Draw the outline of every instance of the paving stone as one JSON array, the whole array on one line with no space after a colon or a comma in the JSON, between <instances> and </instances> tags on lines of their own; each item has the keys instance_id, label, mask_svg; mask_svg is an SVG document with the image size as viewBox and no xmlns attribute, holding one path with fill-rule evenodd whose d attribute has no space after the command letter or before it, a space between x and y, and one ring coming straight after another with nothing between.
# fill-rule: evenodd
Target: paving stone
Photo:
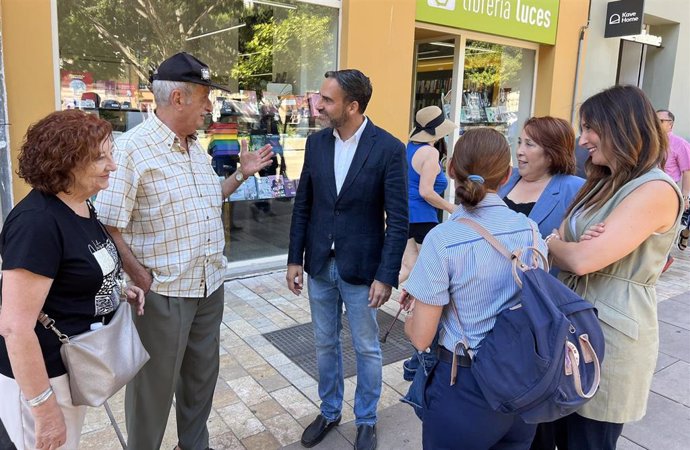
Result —
<instances>
[{"instance_id":1,"label":"paving stone","mask_svg":"<svg viewBox=\"0 0 690 450\"><path fill-rule=\"evenodd\" d=\"M408 405L398 404L382 411L378 414L377 431L378 445L377 450L422 449L422 444L421 440L422 434L421 427L421 423L415 415L412 409ZM340 425L338 430L349 442L353 443L356 438L356 427L353 421Z\"/></svg>"},{"instance_id":2,"label":"paving stone","mask_svg":"<svg viewBox=\"0 0 690 450\"><path fill-rule=\"evenodd\" d=\"M267 378L274 375L279 375L275 368L273 368L270 364L264 363L265 364L258 365L247 369L247 371L256 381L260 382L262 378Z\"/></svg>"},{"instance_id":3,"label":"paving stone","mask_svg":"<svg viewBox=\"0 0 690 450\"><path fill-rule=\"evenodd\" d=\"M319 409L315 405L315 404L306 397L298 390L294 386L290 386L271 393L271 396L287 411L296 419L311 415L315 417L319 413Z\"/></svg>"},{"instance_id":4,"label":"paving stone","mask_svg":"<svg viewBox=\"0 0 690 450\"><path fill-rule=\"evenodd\" d=\"M657 362L655 370L655 373L660 371L674 363L680 359L676 358L659 351L658 355Z\"/></svg>"},{"instance_id":5,"label":"paving stone","mask_svg":"<svg viewBox=\"0 0 690 450\"><path fill-rule=\"evenodd\" d=\"M289 414L286 413L275 416L264 421L263 422L266 427L281 445L288 445L300 439L303 430L300 424Z\"/></svg>"},{"instance_id":6,"label":"paving stone","mask_svg":"<svg viewBox=\"0 0 690 450\"><path fill-rule=\"evenodd\" d=\"M687 291L683 293L676 296L672 298L672 300L683 304L687 306L690 306L690 291Z\"/></svg>"},{"instance_id":7,"label":"paving stone","mask_svg":"<svg viewBox=\"0 0 690 450\"><path fill-rule=\"evenodd\" d=\"M228 431L228 426L220 415L216 410L212 410L209 415L209 419L207 421L207 425L210 436L214 436L221 435Z\"/></svg>"},{"instance_id":8,"label":"paving stone","mask_svg":"<svg viewBox=\"0 0 690 450\"><path fill-rule=\"evenodd\" d=\"M389 386L384 384L382 387L381 396L378 403L377 408L378 411L382 411L391 406L399 404L400 394Z\"/></svg>"},{"instance_id":9,"label":"paving stone","mask_svg":"<svg viewBox=\"0 0 690 450\"><path fill-rule=\"evenodd\" d=\"M258 404L271 398L268 392L263 389L260 384L255 381L251 376L248 376L228 381L228 384L246 406L250 406Z\"/></svg>"},{"instance_id":10,"label":"paving stone","mask_svg":"<svg viewBox=\"0 0 690 450\"><path fill-rule=\"evenodd\" d=\"M353 401L355 396L356 386L356 380L350 379L345 379L344 384L344 390L343 399L346 401Z\"/></svg>"},{"instance_id":11,"label":"paving stone","mask_svg":"<svg viewBox=\"0 0 690 450\"><path fill-rule=\"evenodd\" d=\"M645 448L640 446L633 442L621 436L617 441L616 450L646 450Z\"/></svg>"},{"instance_id":12,"label":"paving stone","mask_svg":"<svg viewBox=\"0 0 690 450\"><path fill-rule=\"evenodd\" d=\"M266 431L246 438L241 441L244 446L247 450L274 450L280 448L280 443L270 432Z\"/></svg>"},{"instance_id":13,"label":"paving stone","mask_svg":"<svg viewBox=\"0 0 690 450\"><path fill-rule=\"evenodd\" d=\"M291 380L291 384L293 385L297 388L300 389L315 385L317 384L317 381L312 378L312 377L308 375L303 377Z\"/></svg>"},{"instance_id":14,"label":"paving stone","mask_svg":"<svg viewBox=\"0 0 690 450\"><path fill-rule=\"evenodd\" d=\"M265 425L265 420L280 414L285 414L286 412L284 408L274 399L270 399L255 405L251 406L250 409L255 416Z\"/></svg>"},{"instance_id":15,"label":"paving stone","mask_svg":"<svg viewBox=\"0 0 690 450\"><path fill-rule=\"evenodd\" d=\"M658 316L659 320L685 329L690 331L690 306L672 299L668 299L658 306Z\"/></svg>"},{"instance_id":16,"label":"paving stone","mask_svg":"<svg viewBox=\"0 0 690 450\"><path fill-rule=\"evenodd\" d=\"M211 436L209 440L209 446L217 450L245 450L245 448L238 439L232 432L228 431L228 432L215 436Z\"/></svg>"},{"instance_id":17,"label":"paving stone","mask_svg":"<svg viewBox=\"0 0 690 450\"><path fill-rule=\"evenodd\" d=\"M690 409L680 404L653 392L651 392L649 400L647 414L641 421L628 424L623 428L623 436L640 446L649 449L678 450L687 449L687 445L690 440Z\"/></svg>"},{"instance_id":18,"label":"paving stone","mask_svg":"<svg viewBox=\"0 0 690 450\"><path fill-rule=\"evenodd\" d=\"M79 450L123 450L118 440L114 430L105 428L97 431L88 432L81 435L79 446Z\"/></svg>"},{"instance_id":19,"label":"paving stone","mask_svg":"<svg viewBox=\"0 0 690 450\"><path fill-rule=\"evenodd\" d=\"M659 325L660 347L660 351L674 357L690 363L690 331L676 326L661 322Z\"/></svg>"},{"instance_id":20,"label":"paving stone","mask_svg":"<svg viewBox=\"0 0 690 450\"><path fill-rule=\"evenodd\" d=\"M231 404L236 403L241 401L235 392L223 381L224 387L220 388L217 386L213 399L213 408L222 408Z\"/></svg>"},{"instance_id":21,"label":"paving stone","mask_svg":"<svg viewBox=\"0 0 690 450\"><path fill-rule=\"evenodd\" d=\"M233 433L241 440L248 437L265 431L265 428L261 421L255 417L247 406L240 402L219 409L218 412L223 420L230 428Z\"/></svg>"},{"instance_id":22,"label":"paving stone","mask_svg":"<svg viewBox=\"0 0 690 450\"><path fill-rule=\"evenodd\" d=\"M320 404L320 398L318 392L318 382L317 384L298 389L302 392L302 394L315 404Z\"/></svg>"},{"instance_id":23,"label":"paving stone","mask_svg":"<svg viewBox=\"0 0 690 450\"><path fill-rule=\"evenodd\" d=\"M687 407L690 407L690 364L683 361L677 361L677 362L655 374L652 384L652 391L677 402L681 403ZM687 412L690 413L690 408Z\"/></svg>"},{"instance_id":24,"label":"paving stone","mask_svg":"<svg viewBox=\"0 0 690 450\"><path fill-rule=\"evenodd\" d=\"M274 367L278 369L286 365L293 364L284 354L280 353L266 357L266 361Z\"/></svg>"},{"instance_id":25,"label":"paving stone","mask_svg":"<svg viewBox=\"0 0 690 450\"><path fill-rule=\"evenodd\" d=\"M265 359L271 356L282 354L279 349L278 349L274 346L272 344L269 344L265 345L254 347L254 350L261 356ZM263 330L259 330L262 331L263 333Z\"/></svg>"}]
</instances>

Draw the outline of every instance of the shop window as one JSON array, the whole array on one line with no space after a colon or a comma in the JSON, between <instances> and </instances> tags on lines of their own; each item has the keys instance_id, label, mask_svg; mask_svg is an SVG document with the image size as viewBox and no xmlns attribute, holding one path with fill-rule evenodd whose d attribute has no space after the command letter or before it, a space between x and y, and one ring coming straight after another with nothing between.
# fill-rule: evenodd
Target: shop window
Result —
<instances>
[{"instance_id":1,"label":"shop window","mask_svg":"<svg viewBox=\"0 0 690 450\"><path fill-rule=\"evenodd\" d=\"M225 255L231 262L283 254L287 251L293 199L303 163L304 146L308 135L318 130L315 105L324 72L336 69L339 9L293 0L224 0L213 2L202 0L121 0L117 1L61 0L57 3L61 83L60 98L63 109L80 108L112 122L116 135L133 128L153 112L153 97L148 85L149 74L162 60L180 51L187 51L210 65L214 82L230 87L232 93L213 91L211 97L214 109L204 128L198 131L199 140L208 152L219 177L226 177L236 169L241 142L246 141L251 150L269 143L274 147L275 161L255 179L248 180L225 204L223 214L226 237Z\"/></svg>"},{"instance_id":2,"label":"shop window","mask_svg":"<svg viewBox=\"0 0 690 450\"><path fill-rule=\"evenodd\" d=\"M530 117L534 74L535 51L516 47L467 39L465 49L463 88L461 99L460 120L460 133L477 126L487 126L492 127L503 133L514 147L522 125Z\"/></svg>"}]
</instances>

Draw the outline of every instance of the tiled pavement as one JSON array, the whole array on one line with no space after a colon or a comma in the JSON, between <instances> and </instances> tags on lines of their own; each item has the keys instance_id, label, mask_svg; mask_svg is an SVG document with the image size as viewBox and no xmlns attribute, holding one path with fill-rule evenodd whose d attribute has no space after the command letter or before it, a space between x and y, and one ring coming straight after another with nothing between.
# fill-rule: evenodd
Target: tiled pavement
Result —
<instances>
[{"instance_id":1,"label":"tiled pavement","mask_svg":"<svg viewBox=\"0 0 690 450\"><path fill-rule=\"evenodd\" d=\"M294 296L285 286L283 270L230 281L226 282L225 309L221 332L220 369L209 426L212 446L215 450L301 448L298 442L303 429L318 412L317 383L268 342L260 334L310 321L309 307L305 289L302 296ZM669 271L663 275L658 286L661 351L652 389L648 413L642 421L625 426L619 449L684 449L690 441L690 252L673 251L676 261ZM398 399L407 389L408 383L402 380L401 362L383 367L384 386L379 408L379 449L421 449L421 426L410 407L399 403ZM83 432L80 449L117 450L120 446L103 408L89 410ZM343 422L317 449L350 449L355 436L352 408L356 377L346 379ZM162 449L172 449L176 443L175 411L171 411ZM109 402L124 433L123 391ZM383 307L392 314L397 310L397 302L391 301Z\"/></svg>"}]
</instances>

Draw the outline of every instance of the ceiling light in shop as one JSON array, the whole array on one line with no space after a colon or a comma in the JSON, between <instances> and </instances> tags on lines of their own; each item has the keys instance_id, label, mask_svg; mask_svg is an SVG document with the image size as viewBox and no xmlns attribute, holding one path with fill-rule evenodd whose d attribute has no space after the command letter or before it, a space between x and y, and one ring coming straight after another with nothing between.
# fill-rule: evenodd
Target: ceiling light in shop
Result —
<instances>
[{"instance_id":1,"label":"ceiling light in shop","mask_svg":"<svg viewBox=\"0 0 690 450\"><path fill-rule=\"evenodd\" d=\"M216 34L223 32L232 30L240 28L246 26L246 23L241 24L226 28L199 35L187 38L186 37L186 41L189 41L208 36Z\"/></svg>"},{"instance_id":2,"label":"ceiling light in shop","mask_svg":"<svg viewBox=\"0 0 690 450\"><path fill-rule=\"evenodd\" d=\"M244 0L245 7L249 8L253 6L253 4L259 4L263 5L276 7L293 10L298 8L295 6L267 0Z\"/></svg>"},{"instance_id":3,"label":"ceiling light in shop","mask_svg":"<svg viewBox=\"0 0 690 450\"><path fill-rule=\"evenodd\" d=\"M487 49L479 47L474 47L468 46L467 48L466 46L466 51L469 51L479 53L497 53L497 51L492 49Z\"/></svg>"},{"instance_id":4,"label":"ceiling light in shop","mask_svg":"<svg viewBox=\"0 0 690 450\"><path fill-rule=\"evenodd\" d=\"M454 44L445 42L431 42L430 45L440 46L445 47L454 48L455 46Z\"/></svg>"}]
</instances>

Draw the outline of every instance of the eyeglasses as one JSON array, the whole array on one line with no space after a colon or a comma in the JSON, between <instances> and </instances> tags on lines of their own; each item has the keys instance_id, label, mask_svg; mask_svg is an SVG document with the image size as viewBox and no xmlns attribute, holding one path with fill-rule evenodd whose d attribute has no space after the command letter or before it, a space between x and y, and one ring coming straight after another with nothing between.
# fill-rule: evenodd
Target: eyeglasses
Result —
<instances>
[{"instance_id":1,"label":"eyeglasses","mask_svg":"<svg viewBox=\"0 0 690 450\"><path fill-rule=\"evenodd\" d=\"M670 119L658 119L662 122L674 122L674 120Z\"/></svg>"}]
</instances>

